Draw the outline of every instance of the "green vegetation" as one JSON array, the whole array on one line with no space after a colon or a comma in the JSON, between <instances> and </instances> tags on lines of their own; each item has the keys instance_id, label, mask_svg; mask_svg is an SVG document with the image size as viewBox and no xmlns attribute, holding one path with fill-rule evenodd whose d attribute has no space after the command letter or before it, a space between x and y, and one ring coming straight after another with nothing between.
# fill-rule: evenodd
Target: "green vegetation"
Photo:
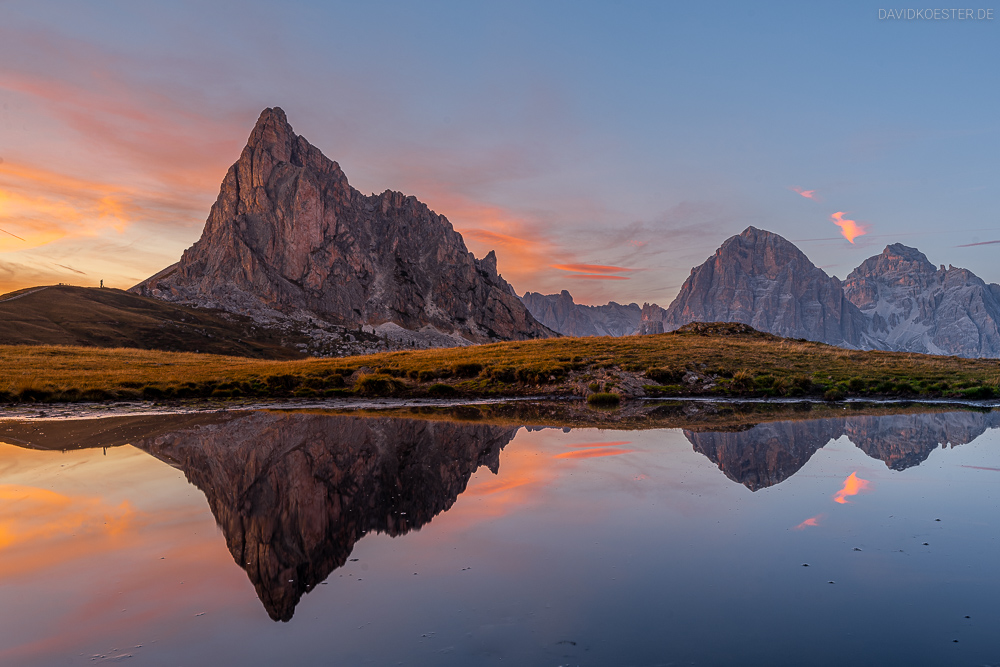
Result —
<instances>
[{"instance_id":1,"label":"green vegetation","mask_svg":"<svg viewBox=\"0 0 1000 667\"><path fill-rule=\"evenodd\" d=\"M588 396L587 399L588 404L599 407L611 407L618 406L621 401L621 395L614 393L595 393Z\"/></svg>"},{"instance_id":2,"label":"green vegetation","mask_svg":"<svg viewBox=\"0 0 1000 667\"><path fill-rule=\"evenodd\" d=\"M670 334L616 338L562 338L443 349L383 353L371 356L276 361L203 354L61 346L0 346L0 401L19 402L259 397L398 396L455 396L459 397L616 394L622 396L703 396L812 397L836 400L845 397L953 398L982 400L1000 396L1000 360L956 358L903 353L850 351L817 343L777 338L740 325L691 325Z\"/></svg>"}]
</instances>

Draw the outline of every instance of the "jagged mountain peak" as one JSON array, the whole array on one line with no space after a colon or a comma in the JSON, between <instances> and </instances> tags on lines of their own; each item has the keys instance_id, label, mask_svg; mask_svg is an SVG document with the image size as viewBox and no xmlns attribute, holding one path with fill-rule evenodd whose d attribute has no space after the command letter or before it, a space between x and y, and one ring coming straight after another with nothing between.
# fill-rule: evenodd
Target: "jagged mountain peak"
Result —
<instances>
[{"instance_id":1,"label":"jagged mountain peak","mask_svg":"<svg viewBox=\"0 0 1000 667\"><path fill-rule=\"evenodd\" d=\"M481 260L475 259L449 221L412 196L389 190L369 198L351 187L339 165L293 131L282 108L274 107L263 110L239 158L226 175L200 240L185 252L178 264L133 287L133 291L167 300L219 308L272 321L315 318L330 325L353 328L363 325L382 328L398 338L401 347L456 344L553 336L552 332L536 322L497 271L497 257L492 251Z\"/></svg>"},{"instance_id":2,"label":"jagged mountain peak","mask_svg":"<svg viewBox=\"0 0 1000 667\"><path fill-rule=\"evenodd\" d=\"M881 275L892 273L905 273L911 278L923 274L933 274L937 269L928 259L925 254L915 248L898 243L894 243L886 246L881 254L870 257L863 262L848 276L847 280L850 281L862 276Z\"/></svg>"}]
</instances>

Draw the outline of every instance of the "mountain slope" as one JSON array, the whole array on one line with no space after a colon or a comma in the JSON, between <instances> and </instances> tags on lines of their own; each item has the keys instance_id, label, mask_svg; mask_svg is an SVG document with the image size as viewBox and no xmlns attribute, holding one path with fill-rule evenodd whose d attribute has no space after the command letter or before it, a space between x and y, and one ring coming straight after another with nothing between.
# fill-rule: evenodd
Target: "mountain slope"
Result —
<instances>
[{"instance_id":1,"label":"mountain slope","mask_svg":"<svg viewBox=\"0 0 1000 667\"><path fill-rule=\"evenodd\" d=\"M725 241L712 258L694 269L663 316L663 329L670 331L690 322L741 322L762 331L789 338L800 338L853 348L866 346L866 321L858 308L845 297L840 281L819 269L794 245L779 235L749 226L744 232Z\"/></svg>"},{"instance_id":2,"label":"mountain slope","mask_svg":"<svg viewBox=\"0 0 1000 667\"><path fill-rule=\"evenodd\" d=\"M59 285L20 291L0 298L0 345L78 345L109 348L118 347L207 353L276 359L300 358L304 355L293 346L306 340L301 337L281 334L261 327L248 318L212 310L191 308L112 289L85 288Z\"/></svg>"},{"instance_id":3,"label":"mountain slope","mask_svg":"<svg viewBox=\"0 0 1000 667\"><path fill-rule=\"evenodd\" d=\"M227 173L200 240L185 252L179 262L131 289L135 292L166 300L220 308L266 320L318 318L333 325L383 325L382 332L389 337L400 328L411 331L424 330L440 345L550 337L554 334L533 319L507 282L498 274L494 252L477 261L449 222L413 197L388 190L379 195L366 196L350 186L339 165L292 131L281 108L263 111L239 159ZM416 344L412 336L398 334L407 347Z\"/></svg>"},{"instance_id":4,"label":"mountain slope","mask_svg":"<svg viewBox=\"0 0 1000 667\"><path fill-rule=\"evenodd\" d=\"M845 295L870 321L870 330L879 347L892 350L971 357L1000 357L1000 285L988 284L966 269L942 266L938 269L917 249L898 244L891 244L879 255L869 258L850 274L844 282Z\"/></svg>"},{"instance_id":5,"label":"mountain slope","mask_svg":"<svg viewBox=\"0 0 1000 667\"><path fill-rule=\"evenodd\" d=\"M613 302L600 306L590 306L582 304L576 304L568 291L564 290L559 294L545 295L527 291L522 299L532 316L548 328L567 336L619 336L635 334L638 329L642 311L636 303L624 305Z\"/></svg>"}]
</instances>

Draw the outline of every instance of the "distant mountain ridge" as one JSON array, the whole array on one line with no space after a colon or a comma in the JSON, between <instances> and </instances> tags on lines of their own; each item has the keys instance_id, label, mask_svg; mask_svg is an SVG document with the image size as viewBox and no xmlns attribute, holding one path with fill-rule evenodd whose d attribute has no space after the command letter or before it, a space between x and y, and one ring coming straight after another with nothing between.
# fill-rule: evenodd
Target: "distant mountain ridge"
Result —
<instances>
[{"instance_id":1,"label":"distant mountain ridge","mask_svg":"<svg viewBox=\"0 0 1000 667\"><path fill-rule=\"evenodd\" d=\"M642 314L640 307L634 303L623 305L613 302L600 306L590 306L582 304L576 304L568 291L564 290L559 294L544 295L539 293L527 292L521 298L533 317L547 327L564 335L576 337L591 336L619 336L632 335L638 332Z\"/></svg>"},{"instance_id":2,"label":"distant mountain ridge","mask_svg":"<svg viewBox=\"0 0 1000 667\"><path fill-rule=\"evenodd\" d=\"M802 338L853 349L877 349L970 357L1000 358L1000 285L987 283L965 268L935 268L920 250L892 243L879 255L867 259L842 282L816 267L796 246L777 234L750 227L725 241L711 258L693 270L666 312L653 307L644 308L640 328L643 334L674 330L687 323L701 321L741 322L768 333L790 338Z\"/></svg>"}]
</instances>

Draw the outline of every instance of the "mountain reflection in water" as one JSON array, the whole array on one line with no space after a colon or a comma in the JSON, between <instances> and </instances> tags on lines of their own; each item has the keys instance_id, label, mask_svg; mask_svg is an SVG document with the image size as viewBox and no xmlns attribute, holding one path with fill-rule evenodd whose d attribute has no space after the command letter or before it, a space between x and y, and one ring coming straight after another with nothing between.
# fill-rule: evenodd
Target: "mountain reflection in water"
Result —
<instances>
[{"instance_id":1,"label":"mountain reflection in water","mask_svg":"<svg viewBox=\"0 0 1000 667\"><path fill-rule=\"evenodd\" d=\"M128 443L180 470L204 495L236 563L245 570L270 618L289 622L301 597L346 563L359 539L372 532L398 536L420 528L453 505L480 466L499 472L501 450L513 439L520 427L469 421L428 420L391 417L357 417L301 412L257 411L64 422L10 422L0 425L0 440L34 448L101 447ZM957 412L860 415L821 419L765 422L738 431L682 430L695 451L710 459L728 478L754 491L778 484L799 471L819 448L844 435L867 455L898 471L921 464L938 446L966 444L1000 424L1000 412ZM615 440L597 448L557 454L554 459L581 458L628 442ZM617 448L609 453L626 454L633 450Z\"/></svg>"},{"instance_id":2,"label":"mountain reflection in water","mask_svg":"<svg viewBox=\"0 0 1000 667\"><path fill-rule=\"evenodd\" d=\"M497 473L501 449L513 438L518 428L452 422L330 416L300 413L253 412L219 423L202 424L130 443L183 471L189 481L204 493L236 563L245 569L270 617L275 620L289 621L301 596L323 581L335 569L344 565L356 542L368 532L383 532L395 537L417 529L448 508L465 489L471 475L483 464Z\"/></svg>"},{"instance_id":3,"label":"mountain reflection in water","mask_svg":"<svg viewBox=\"0 0 1000 667\"><path fill-rule=\"evenodd\" d=\"M987 412L960 412L911 414L876 416L853 416L842 418L764 423L738 432L696 432L684 429L684 434L695 450L710 459L729 478L754 491L772 486L786 480L804 466L814 453L831 441L845 436L868 456L882 461L891 469L900 471L921 464L937 446L955 446L970 443L989 429L1000 427L1000 411Z\"/></svg>"}]
</instances>

